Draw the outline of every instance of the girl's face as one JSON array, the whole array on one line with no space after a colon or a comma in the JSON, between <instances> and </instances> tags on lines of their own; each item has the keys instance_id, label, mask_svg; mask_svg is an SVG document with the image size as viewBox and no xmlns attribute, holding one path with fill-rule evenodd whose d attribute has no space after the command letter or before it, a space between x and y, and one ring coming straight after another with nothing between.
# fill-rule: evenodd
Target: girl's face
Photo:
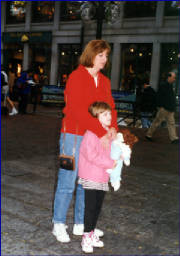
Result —
<instances>
[{"instance_id":1,"label":"girl's face","mask_svg":"<svg viewBox=\"0 0 180 256\"><path fill-rule=\"evenodd\" d=\"M112 115L111 116L111 111L107 110L105 110L105 111L99 114L98 119L100 123L101 123L104 128L105 126L105 128L111 125Z\"/></svg>"},{"instance_id":2,"label":"girl's face","mask_svg":"<svg viewBox=\"0 0 180 256\"><path fill-rule=\"evenodd\" d=\"M104 51L96 55L93 62L94 66L92 67L94 68L98 70L99 70L103 69L106 64L108 59L108 55L107 50L104 50Z\"/></svg>"}]
</instances>

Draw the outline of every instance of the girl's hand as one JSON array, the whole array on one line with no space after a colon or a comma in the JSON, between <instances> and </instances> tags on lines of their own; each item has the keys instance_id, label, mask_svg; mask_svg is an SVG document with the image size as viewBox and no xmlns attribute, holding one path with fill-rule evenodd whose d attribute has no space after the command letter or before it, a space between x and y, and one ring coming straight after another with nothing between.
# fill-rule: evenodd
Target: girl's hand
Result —
<instances>
[{"instance_id":1,"label":"girl's hand","mask_svg":"<svg viewBox=\"0 0 180 256\"><path fill-rule=\"evenodd\" d=\"M102 137L100 139L101 143L104 148L108 148L110 143L110 141L108 133L107 133Z\"/></svg>"},{"instance_id":2,"label":"girl's hand","mask_svg":"<svg viewBox=\"0 0 180 256\"><path fill-rule=\"evenodd\" d=\"M116 167L117 163L117 161L115 159L114 162L112 169L114 169Z\"/></svg>"},{"instance_id":3,"label":"girl's hand","mask_svg":"<svg viewBox=\"0 0 180 256\"><path fill-rule=\"evenodd\" d=\"M108 131L107 133L109 137L110 140L114 140L116 138L117 134L117 132L115 128L113 127L111 127Z\"/></svg>"}]
</instances>

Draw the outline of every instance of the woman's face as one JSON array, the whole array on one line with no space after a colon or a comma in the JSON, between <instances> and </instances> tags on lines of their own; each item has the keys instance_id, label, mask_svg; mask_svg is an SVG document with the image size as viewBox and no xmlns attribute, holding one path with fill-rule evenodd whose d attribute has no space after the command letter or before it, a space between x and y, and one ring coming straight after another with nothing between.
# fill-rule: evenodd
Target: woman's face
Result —
<instances>
[{"instance_id":1,"label":"woman's face","mask_svg":"<svg viewBox=\"0 0 180 256\"><path fill-rule=\"evenodd\" d=\"M96 69L99 70L103 69L107 62L108 58L108 52L109 51L105 50L104 51L100 53L95 56L93 64L95 65L92 67Z\"/></svg>"}]
</instances>

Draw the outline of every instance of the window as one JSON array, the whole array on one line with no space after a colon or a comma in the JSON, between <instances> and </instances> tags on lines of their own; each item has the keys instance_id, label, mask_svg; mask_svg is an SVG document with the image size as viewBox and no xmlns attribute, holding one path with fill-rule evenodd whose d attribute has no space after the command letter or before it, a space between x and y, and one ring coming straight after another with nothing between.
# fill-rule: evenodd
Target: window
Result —
<instances>
[{"instance_id":1,"label":"window","mask_svg":"<svg viewBox=\"0 0 180 256\"><path fill-rule=\"evenodd\" d=\"M81 53L81 48L79 44L60 44L59 47L59 65L58 80L58 84L62 86L64 86L70 73L78 66L78 63L79 57Z\"/></svg>"},{"instance_id":2,"label":"window","mask_svg":"<svg viewBox=\"0 0 180 256\"><path fill-rule=\"evenodd\" d=\"M120 89L123 90L137 93L141 90L142 82L145 77L150 76L151 65L152 49L152 44L145 43L143 44L139 43L139 44L135 43L133 44L123 44L122 47L122 61L121 78Z\"/></svg>"},{"instance_id":3,"label":"window","mask_svg":"<svg viewBox=\"0 0 180 256\"><path fill-rule=\"evenodd\" d=\"M178 1L165 1L165 16L177 16L179 15L180 7L180 2Z\"/></svg>"},{"instance_id":4,"label":"window","mask_svg":"<svg viewBox=\"0 0 180 256\"><path fill-rule=\"evenodd\" d=\"M61 7L60 11L61 9L60 20L62 21L66 21L81 20L81 9L80 11L81 5L82 5L84 1L62 1L61 3Z\"/></svg>"},{"instance_id":5,"label":"window","mask_svg":"<svg viewBox=\"0 0 180 256\"><path fill-rule=\"evenodd\" d=\"M25 22L26 6L26 1L7 1L6 4L6 24L14 24L23 23Z\"/></svg>"},{"instance_id":6,"label":"window","mask_svg":"<svg viewBox=\"0 0 180 256\"><path fill-rule=\"evenodd\" d=\"M40 75L44 75L48 77L49 79L50 72L50 68L51 50L51 45L47 43L43 43L39 44L40 43L33 43L35 44L30 44L30 61L31 59L30 67L34 70L36 74Z\"/></svg>"},{"instance_id":7,"label":"window","mask_svg":"<svg viewBox=\"0 0 180 256\"><path fill-rule=\"evenodd\" d=\"M32 1L32 22L36 23L45 22L52 22L54 18L54 1Z\"/></svg>"},{"instance_id":8,"label":"window","mask_svg":"<svg viewBox=\"0 0 180 256\"><path fill-rule=\"evenodd\" d=\"M156 9L157 1L127 1L125 2L124 11L124 17L127 18L144 17L155 17L156 13Z\"/></svg>"},{"instance_id":9,"label":"window","mask_svg":"<svg viewBox=\"0 0 180 256\"><path fill-rule=\"evenodd\" d=\"M167 73L173 71L176 73L177 78L175 83L174 84L174 88L177 95L178 89L179 91L178 85L179 71L179 67L180 63L179 58L180 57L178 43L163 43L161 46L161 53L160 72L160 80L164 80L166 76Z\"/></svg>"},{"instance_id":10,"label":"window","mask_svg":"<svg viewBox=\"0 0 180 256\"><path fill-rule=\"evenodd\" d=\"M21 71L22 71L23 53L23 49L22 44L14 43L9 43L5 45L3 51L4 59L4 63L3 63L5 67L9 70L9 69L13 69L15 71L16 75L16 76L20 76Z\"/></svg>"}]
</instances>

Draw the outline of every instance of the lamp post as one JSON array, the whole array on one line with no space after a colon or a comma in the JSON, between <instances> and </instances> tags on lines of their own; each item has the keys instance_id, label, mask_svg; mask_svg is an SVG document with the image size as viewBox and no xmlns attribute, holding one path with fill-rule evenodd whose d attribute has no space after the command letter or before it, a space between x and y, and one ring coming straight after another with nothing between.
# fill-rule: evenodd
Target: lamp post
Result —
<instances>
[{"instance_id":1,"label":"lamp post","mask_svg":"<svg viewBox=\"0 0 180 256\"><path fill-rule=\"evenodd\" d=\"M83 42L84 32L84 22L87 23L91 21L95 16L96 14L97 22L96 35L96 39L101 39L102 35L102 30L103 20L105 19L108 24L112 24L118 21L118 19L120 15L120 1L88 1L84 3L83 3L81 7L82 31L81 29L81 43Z\"/></svg>"}]
</instances>

